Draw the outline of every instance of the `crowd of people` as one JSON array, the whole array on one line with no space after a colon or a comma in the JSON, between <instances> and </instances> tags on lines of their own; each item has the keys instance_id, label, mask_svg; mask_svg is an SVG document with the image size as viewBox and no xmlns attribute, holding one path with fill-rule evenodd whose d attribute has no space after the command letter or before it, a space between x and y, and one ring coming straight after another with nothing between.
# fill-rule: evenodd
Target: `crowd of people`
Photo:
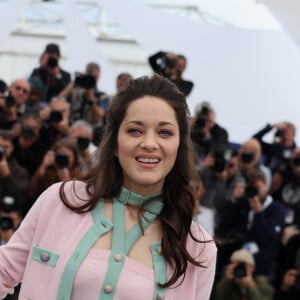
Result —
<instances>
[{"instance_id":1,"label":"crowd of people","mask_svg":"<svg viewBox=\"0 0 300 300\"><path fill-rule=\"evenodd\" d=\"M194 145L196 156L194 163L201 178L190 183L196 203L193 216L208 232L214 239L218 249L215 279L211 296L212 300L227 299L269 300L291 299L300 299L300 151L295 142L296 127L291 122L285 121L274 124L269 124L248 138L241 145L231 144L227 130L217 123L216 114L210 102L201 102L194 113L189 117L190 135ZM58 182L84 178L97 164L96 150L102 141L103 131L106 125L106 115L114 96L99 90L98 85L101 75L101 67L95 62L88 63L82 73L77 73L73 81L71 75L60 67L60 50L58 45L52 43L47 45L40 58L40 66L33 70L29 78L15 79L10 85L1 80L0 85L0 241L2 246L7 243L37 199L48 187ZM188 60L182 55L161 51L149 57L149 63L153 70L173 82L184 95L188 95L193 87L193 82L181 78ZM130 73L120 73L116 79L116 90L119 91L134 78ZM272 143L265 142L264 136L273 131L274 138Z\"/></svg>"}]
</instances>

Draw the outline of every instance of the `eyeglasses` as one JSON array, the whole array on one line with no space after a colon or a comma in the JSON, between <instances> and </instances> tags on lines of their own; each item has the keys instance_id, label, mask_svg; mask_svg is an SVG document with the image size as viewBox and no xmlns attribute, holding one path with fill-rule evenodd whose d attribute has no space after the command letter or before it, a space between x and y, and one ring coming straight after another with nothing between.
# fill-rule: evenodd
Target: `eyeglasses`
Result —
<instances>
[{"instance_id":1,"label":"eyeglasses","mask_svg":"<svg viewBox=\"0 0 300 300\"><path fill-rule=\"evenodd\" d=\"M17 91L21 91L19 90L23 91L24 94L28 94L29 92L29 90L20 86L16 85L14 87Z\"/></svg>"}]
</instances>

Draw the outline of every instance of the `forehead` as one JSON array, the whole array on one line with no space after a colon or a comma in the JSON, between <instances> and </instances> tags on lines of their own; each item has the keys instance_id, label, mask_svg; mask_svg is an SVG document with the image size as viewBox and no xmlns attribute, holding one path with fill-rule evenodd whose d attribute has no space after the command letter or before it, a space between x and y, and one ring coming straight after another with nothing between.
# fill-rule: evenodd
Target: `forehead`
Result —
<instances>
[{"instance_id":1,"label":"forehead","mask_svg":"<svg viewBox=\"0 0 300 300\"><path fill-rule=\"evenodd\" d=\"M165 100L161 98L156 97L147 95L141 98L139 98L130 103L128 107L126 112L125 119L130 119L132 118L144 121L155 121L159 119L161 121L168 121L173 122L177 124L176 113L173 107Z\"/></svg>"},{"instance_id":2,"label":"forehead","mask_svg":"<svg viewBox=\"0 0 300 300\"><path fill-rule=\"evenodd\" d=\"M68 107L68 103L66 101L62 101L56 100L58 101L52 101L50 104L50 105L52 109L64 109Z\"/></svg>"},{"instance_id":3,"label":"forehead","mask_svg":"<svg viewBox=\"0 0 300 300\"><path fill-rule=\"evenodd\" d=\"M12 83L12 87L19 86L24 88L28 88L29 90L30 86L29 83L25 80L17 80Z\"/></svg>"}]
</instances>

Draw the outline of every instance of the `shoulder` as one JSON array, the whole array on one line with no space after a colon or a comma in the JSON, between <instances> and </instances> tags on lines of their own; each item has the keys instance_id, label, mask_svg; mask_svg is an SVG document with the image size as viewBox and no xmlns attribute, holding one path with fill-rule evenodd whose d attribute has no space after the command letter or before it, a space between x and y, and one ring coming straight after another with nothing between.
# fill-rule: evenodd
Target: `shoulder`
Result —
<instances>
[{"instance_id":1,"label":"shoulder","mask_svg":"<svg viewBox=\"0 0 300 300\"><path fill-rule=\"evenodd\" d=\"M71 78L71 74L68 72L62 69L60 69L60 71L62 75L64 78L69 78L67 79Z\"/></svg>"},{"instance_id":2,"label":"shoulder","mask_svg":"<svg viewBox=\"0 0 300 300\"><path fill-rule=\"evenodd\" d=\"M88 197L86 191L86 184L81 181L70 181L66 182L62 188L63 182L54 183L41 194L37 200L37 202L42 202L40 203L47 202L41 206L45 206L48 208L53 206L58 207L59 203L63 204L61 197L61 191L65 194L67 199L72 205L81 204L83 200L87 200Z\"/></svg>"},{"instance_id":3,"label":"shoulder","mask_svg":"<svg viewBox=\"0 0 300 300\"><path fill-rule=\"evenodd\" d=\"M204 258L203 261L206 262L210 262L216 259L217 248L215 243L213 239L209 233L208 234L207 230L200 225L193 221L191 225L191 232L193 236L189 236L187 240L187 247L193 257L199 257Z\"/></svg>"}]
</instances>

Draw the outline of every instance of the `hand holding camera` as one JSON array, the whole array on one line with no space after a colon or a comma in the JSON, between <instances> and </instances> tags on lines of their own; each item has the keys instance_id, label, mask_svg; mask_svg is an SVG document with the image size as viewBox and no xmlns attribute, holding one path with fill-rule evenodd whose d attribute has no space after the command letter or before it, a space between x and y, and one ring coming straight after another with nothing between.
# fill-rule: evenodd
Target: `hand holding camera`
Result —
<instances>
[{"instance_id":1,"label":"hand holding camera","mask_svg":"<svg viewBox=\"0 0 300 300\"><path fill-rule=\"evenodd\" d=\"M55 157L55 165L57 169L57 173L61 181L70 180L71 178L69 168L69 159L67 155L63 152L56 152Z\"/></svg>"},{"instance_id":2,"label":"hand holding camera","mask_svg":"<svg viewBox=\"0 0 300 300\"><path fill-rule=\"evenodd\" d=\"M89 74L83 74L79 72L76 72L75 75L75 80L74 85L78 87L80 87L84 89L94 89L96 85L96 81L95 77Z\"/></svg>"},{"instance_id":3,"label":"hand holding camera","mask_svg":"<svg viewBox=\"0 0 300 300\"><path fill-rule=\"evenodd\" d=\"M48 168L55 165L55 152L51 150L48 150L44 156L42 163L39 168L39 174L40 176L44 176L45 173L47 168Z\"/></svg>"},{"instance_id":4,"label":"hand holding camera","mask_svg":"<svg viewBox=\"0 0 300 300\"><path fill-rule=\"evenodd\" d=\"M0 177L5 177L9 175L10 173L10 169L8 165L8 163L6 159L5 153L5 149L1 147L0 148Z\"/></svg>"}]
</instances>

